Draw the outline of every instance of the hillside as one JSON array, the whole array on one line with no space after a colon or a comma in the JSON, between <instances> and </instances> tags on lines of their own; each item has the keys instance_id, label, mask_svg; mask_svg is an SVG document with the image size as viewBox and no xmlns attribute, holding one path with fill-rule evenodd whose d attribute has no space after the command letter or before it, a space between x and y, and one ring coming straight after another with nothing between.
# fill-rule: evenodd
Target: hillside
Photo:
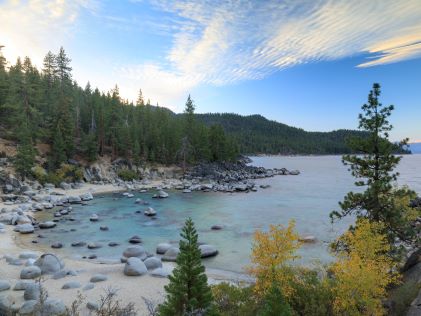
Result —
<instances>
[{"instance_id":1,"label":"hillside","mask_svg":"<svg viewBox=\"0 0 421 316\"><path fill-rule=\"evenodd\" d=\"M302 129L289 126L275 121L269 120L260 115L241 116L241 115L228 113L220 114L197 114L196 116L199 121L208 125L218 124L222 126L227 134L233 137L239 146L240 152L256 154L258 153L275 154L341 154L351 152L347 144L347 139L352 136L364 136L363 132L352 130L340 130L329 132L309 132Z\"/></svg>"}]
</instances>

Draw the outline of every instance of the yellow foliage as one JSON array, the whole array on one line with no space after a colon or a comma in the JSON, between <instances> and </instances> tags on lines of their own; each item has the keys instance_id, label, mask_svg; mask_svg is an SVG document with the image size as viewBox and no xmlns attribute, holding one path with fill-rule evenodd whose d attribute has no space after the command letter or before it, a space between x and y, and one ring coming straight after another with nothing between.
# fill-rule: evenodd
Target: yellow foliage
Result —
<instances>
[{"instance_id":1,"label":"yellow foliage","mask_svg":"<svg viewBox=\"0 0 421 316\"><path fill-rule=\"evenodd\" d=\"M380 223L371 223L366 219L359 219L355 231L349 231L340 237L340 242L345 245L345 250L341 250L337 255L339 260L333 264L331 269L335 278L335 283L333 290L335 298L333 308L336 315L384 315L385 312L382 306L382 299L386 297L386 287L398 280L397 274L393 273L394 263L387 254L390 250L390 245L385 235L380 233L383 227Z\"/></svg>"},{"instance_id":2,"label":"yellow foliage","mask_svg":"<svg viewBox=\"0 0 421 316\"><path fill-rule=\"evenodd\" d=\"M295 222L291 220L286 228L282 225L270 225L269 232L256 231L254 235L254 239L251 258L252 264L247 270L250 274L256 277L255 291L257 295L262 296L266 294L275 281L282 287L283 295L288 297L292 294L293 290L290 284L293 276L287 262L300 257L295 255L295 251L300 247L299 235L295 231Z\"/></svg>"}]
</instances>

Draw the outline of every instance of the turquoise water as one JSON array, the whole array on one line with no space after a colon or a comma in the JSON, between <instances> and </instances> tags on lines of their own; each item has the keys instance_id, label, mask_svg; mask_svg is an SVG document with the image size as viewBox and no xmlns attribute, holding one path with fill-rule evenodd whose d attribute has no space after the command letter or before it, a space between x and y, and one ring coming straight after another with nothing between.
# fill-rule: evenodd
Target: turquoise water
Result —
<instances>
[{"instance_id":1,"label":"turquoise water","mask_svg":"<svg viewBox=\"0 0 421 316\"><path fill-rule=\"evenodd\" d=\"M294 219L299 233L303 235L315 235L319 241L315 244L304 245L299 253L302 257L299 263L308 264L316 261L327 262L331 259L327 248L329 242L345 230L352 222L351 218L332 225L329 219L329 212L337 208L337 203L349 191L354 189L352 178L338 156L325 156L321 157L252 157L254 165L270 168L274 167L301 170L300 176L279 176L272 178L257 180L257 184L271 184L270 188L251 193L197 193L185 194L169 190L170 197L166 199L151 199L154 192L144 193L135 193L135 198L118 197L111 195L97 197L86 206L75 206L72 215L77 221L61 223L53 230L43 230L42 234L47 237L39 240L41 244L49 245L56 240L65 244L64 252L75 257L97 253L98 258L119 258L122 252L128 245L128 239L134 235L142 236L144 247L152 253L159 242L177 242L180 230L186 217L192 217L196 225L201 241L214 245L221 251L218 256L204 261L208 267L240 272L249 261L253 232L257 229L267 229L269 224L287 224L290 219ZM401 173L399 184L407 184L421 194L421 155L405 156L399 169ZM134 204L136 198L146 199L158 214L155 220L135 212L139 210L143 212L148 206ZM94 250L70 247L73 241L95 241L103 244L102 248ZM100 222L91 223L88 218L94 213L99 214ZM209 228L215 224L225 225L221 231L213 231ZM107 247L109 240L122 243L117 247ZM41 217L51 219L53 212L44 211ZM99 226L109 226L109 231L100 231Z\"/></svg>"}]
</instances>

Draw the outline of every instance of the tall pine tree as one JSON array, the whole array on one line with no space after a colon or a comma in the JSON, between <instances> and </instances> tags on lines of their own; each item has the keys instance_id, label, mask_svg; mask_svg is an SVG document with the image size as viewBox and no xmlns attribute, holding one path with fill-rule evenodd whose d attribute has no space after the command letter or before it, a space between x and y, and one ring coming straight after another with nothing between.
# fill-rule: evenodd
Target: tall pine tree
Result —
<instances>
[{"instance_id":1,"label":"tall pine tree","mask_svg":"<svg viewBox=\"0 0 421 316\"><path fill-rule=\"evenodd\" d=\"M366 190L362 192L349 192L340 204L341 211L333 211L330 215L332 220L355 214L359 218L366 218L373 222L380 222L384 224L385 229L384 233L388 235L390 243L394 244L397 238L405 242L411 242L416 241L417 236L411 222L404 211L401 201L412 196L413 192L405 188L396 189L393 182L397 180L398 173L394 170L402 158L393 154L399 146L404 146L408 140L404 140L398 145L389 142L389 133L392 129L389 118L394 108L394 105L384 106L379 102L380 90L380 85L375 83L368 96L368 102L362 106L363 113L359 115L359 128L368 133L369 137L352 139L350 143L351 148L359 155L343 155L343 163L350 168L353 176L357 179L355 185Z\"/></svg>"},{"instance_id":2,"label":"tall pine tree","mask_svg":"<svg viewBox=\"0 0 421 316\"><path fill-rule=\"evenodd\" d=\"M177 267L173 269L173 274L169 277L170 283L164 288L167 294L165 302L159 306L159 316L166 316L203 315L216 315L211 291L207 283L207 277L205 273L205 269L201 262L201 253L198 244L198 235L191 218L187 219L180 235L183 239L179 241L180 252L176 259Z\"/></svg>"}]
</instances>

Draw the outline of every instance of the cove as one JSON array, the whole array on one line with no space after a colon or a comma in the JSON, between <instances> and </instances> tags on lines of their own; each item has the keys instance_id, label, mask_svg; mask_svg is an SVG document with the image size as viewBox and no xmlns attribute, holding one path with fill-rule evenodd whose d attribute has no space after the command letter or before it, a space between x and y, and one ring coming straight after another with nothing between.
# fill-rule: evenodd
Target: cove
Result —
<instances>
[{"instance_id":1,"label":"cove","mask_svg":"<svg viewBox=\"0 0 421 316\"><path fill-rule=\"evenodd\" d=\"M266 230L270 224L286 224L292 219L296 221L297 230L302 236L311 235L317 237L317 243L305 244L299 252L302 257L297 264L327 263L332 259L328 250L329 243L337 237L353 223L353 219L349 218L333 224L330 223L329 212L338 208L338 203L348 191L355 190L354 180L343 165L339 156L305 157L252 157L254 165L270 168L280 168L297 169L301 171L300 176L278 176L271 178L256 180L256 184L270 184L269 188L250 193L233 193L203 192L183 193L179 191L166 191L171 195L165 199L153 199L154 189L146 193L133 192L134 198L128 198L118 194L99 195L86 206L74 205L71 216L75 221L62 221L53 229L39 231L45 238L37 238L38 244L34 247L49 248L52 243L60 241L65 247L56 251L62 254L77 258L94 254L100 259L119 259L124 249L129 245L128 240L134 235L140 236L146 249L153 253L158 243L165 242L177 243L181 227L187 217L192 217L198 231L200 241L213 245L220 251L218 256L203 260L207 267L237 272L241 272L249 262L253 233L257 229ZM407 184L419 194L421 190L421 155L411 155L403 158L399 167L399 184ZM86 247L71 247L71 243L79 241L100 243L102 248L91 250ZM37 213L37 220L53 220L53 209ZM155 219L146 216L142 213L150 206L158 212ZM149 205L134 204L137 197L147 201ZM99 222L89 222L91 214L98 214ZM223 225L222 230L211 230L211 225ZM108 247L109 242L120 243L115 247ZM101 231L99 226L107 226L109 231ZM24 242L30 243L29 237L24 236Z\"/></svg>"}]
</instances>

